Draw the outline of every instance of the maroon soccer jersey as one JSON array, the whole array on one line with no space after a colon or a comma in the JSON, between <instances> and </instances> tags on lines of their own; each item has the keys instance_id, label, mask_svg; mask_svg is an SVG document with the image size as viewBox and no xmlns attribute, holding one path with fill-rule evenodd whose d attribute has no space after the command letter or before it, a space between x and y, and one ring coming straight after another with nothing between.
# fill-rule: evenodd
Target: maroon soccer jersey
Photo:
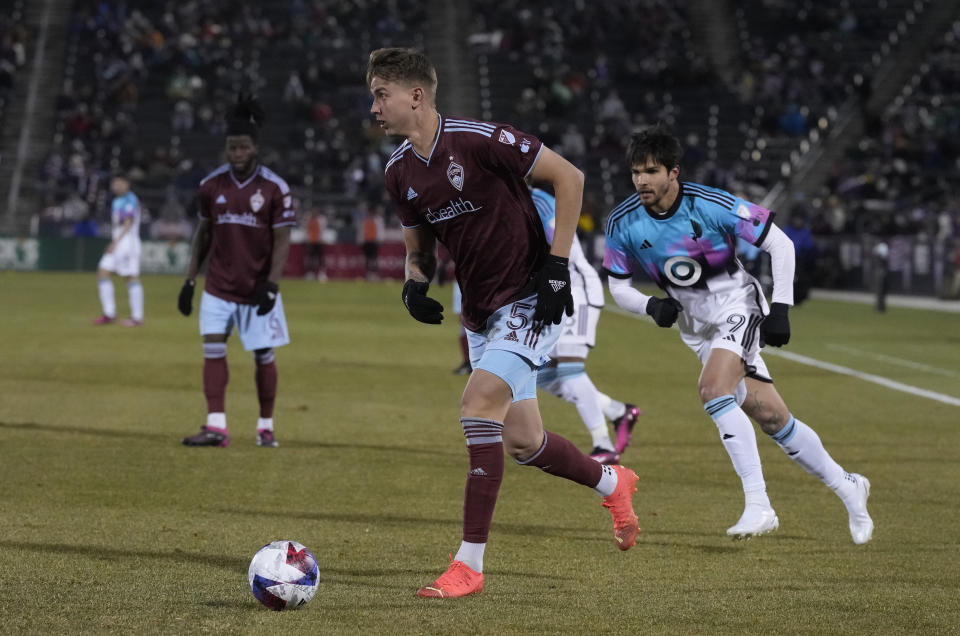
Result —
<instances>
[{"instance_id":1,"label":"maroon soccer jersey","mask_svg":"<svg viewBox=\"0 0 960 636\"><path fill-rule=\"evenodd\" d=\"M456 265L457 278L463 293L462 320L471 331L483 331L486 320L494 311L532 291L527 285L549 248L539 217L524 179L531 170L542 147L541 140L507 125L466 119L441 119L438 134L429 157L421 157L406 140L390 157L385 169L385 184L396 206L398 215L405 227L427 225L440 242L445 245Z\"/></svg>"},{"instance_id":2,"label":"maroon soccer jersey","mask_svg":"<svg viewBox=\"0 0 960 636\"><path fill-rule=\"evenodd\" d=\"M264 166L258 166L251 177L242 183L236 181L228 163L219 167L201 181L199 196L199 216L211 222L212 239L209 254L205 284L205 291L219 298L234 302L250 304L257 285L269 276L273 249L273 228L296 225L296 216L289 187L283 179Z\"/></svg>"}]
</instances>

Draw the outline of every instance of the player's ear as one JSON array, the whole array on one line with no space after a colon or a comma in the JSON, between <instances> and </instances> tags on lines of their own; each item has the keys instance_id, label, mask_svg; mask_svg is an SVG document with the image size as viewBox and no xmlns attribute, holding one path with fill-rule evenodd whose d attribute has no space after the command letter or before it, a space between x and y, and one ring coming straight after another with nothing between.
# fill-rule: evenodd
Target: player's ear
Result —
<instances>
[{"instance_id":1,"label":"player's ear","mask_svg":"<svg viewBox=\"0 0 960 636\"><path fill-rule=\"evenodd\" d=\"M426 100L426 94L423 88L418 86L414 86L411 90L412 104L412 108L417 108L421 106Z\"/></svg>"}]
</instances>

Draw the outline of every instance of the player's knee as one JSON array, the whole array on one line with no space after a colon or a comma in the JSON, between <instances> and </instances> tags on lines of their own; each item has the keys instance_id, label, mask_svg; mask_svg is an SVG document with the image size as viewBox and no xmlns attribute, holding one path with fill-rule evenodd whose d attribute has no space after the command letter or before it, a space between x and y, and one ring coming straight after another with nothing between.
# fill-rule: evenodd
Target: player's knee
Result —
<instances>
[{"instance_id":1,"label":"player's knee","mask_svg":"<svg viewBox=\"0 0 960 636\"><path fill-rule=\"evenodd\" d=\"M774 435L780 431L788 422L790 418L789 412L771 407L757 409L759 410L752 416L765 434L770 435Z\"/></svg>"},{"instance_id":2,"label":"player's knee","mask_svg":"<svg viewBox=\"0 0 960 636\"><path fill-rule=\"evenodd\" d=\"M541 432L524 435L518 435L514 431L512 435L504 435L504 451L511 457L518 462L522 463L534 456L541 447L543 443L543 433Z\"/></svg>"},{"instance_id":3,"label":"player's knee","mask_svg":"<svg viewBox=\"0 0 960 636\"><path fill-rule=\"evenodd\" d=\"M702 380L698 384L699 395L702 403L705 404L717 398L725 395L729 395L733 393L725 384L719 382Z\"/></svg>"}]
</instances>

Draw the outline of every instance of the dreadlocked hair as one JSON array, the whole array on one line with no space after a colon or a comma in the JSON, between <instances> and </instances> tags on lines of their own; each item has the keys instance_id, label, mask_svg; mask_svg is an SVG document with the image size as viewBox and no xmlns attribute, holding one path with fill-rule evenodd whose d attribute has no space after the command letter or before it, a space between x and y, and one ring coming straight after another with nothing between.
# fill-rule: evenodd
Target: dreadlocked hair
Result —
<instances>
[{"instance_id":1,"label":"dreadlocked hair","mask_svg":"<svg viewBox=\"0 0 960 636\"><path fill-rule=\"evenodd\" d=\"M227 136L247 135L256 141L260 129L266 121L266 112L253 93L238 93L237 101L227 114Z\"/></svg>"}]
</instances>

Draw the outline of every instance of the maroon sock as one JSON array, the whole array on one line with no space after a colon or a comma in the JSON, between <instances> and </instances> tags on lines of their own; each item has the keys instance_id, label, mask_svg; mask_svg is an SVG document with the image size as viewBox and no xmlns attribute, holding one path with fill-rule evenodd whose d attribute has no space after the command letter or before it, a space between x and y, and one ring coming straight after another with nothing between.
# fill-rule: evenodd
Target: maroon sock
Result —
<instances>
[{"instance_id":1,"label":"maroon sock","mask_svg":"<svg viewBox=\"0 0 960 636\"><path fill-rule=\"evenodd\" d=\"M228 367L226 357L210 358L204 358L203 375L203 388L207 403L208 413L225 413L225 392L229 377Z\"/></svg>"},{"instance_id":2,"label":"maroon sock","mask_svg":"<svg viewBox=\"0 0 960 636\"><path fill-rule=\"evenodd\" d=\"M273 360L265 364L257 363L255 375L257 391L260 407L260 418L272 418L273 414L277 390L277 369L276 364Z\"/></svg>"},{"instance_id":3,"label":"maroon sock","mask_svg":"<svg viewBox=\"0 0 960 636\"><path fill-rule=\"evenodd\" d=\"M463 510L463 540L472 543L486 543L504 471L504 455L502 439L502 423L496 421L478 418L461 418L461 423L466 437L470 463L470 469L466 480Z\"/></svg>"},{"instance_id":4,"label":"maroon sock","mask_svg":"<svg viewBox=\"0 0 960 636\"><path fill-rule=\"evenodd\" d=\"M531 457L517 463L538 467L549 474L565 478L580 484L593 488L597 486L601 478L603 466L583 453L571 442L558 435L545 430L544 441L539 450Z\"/></svg>"}]
</instances>

